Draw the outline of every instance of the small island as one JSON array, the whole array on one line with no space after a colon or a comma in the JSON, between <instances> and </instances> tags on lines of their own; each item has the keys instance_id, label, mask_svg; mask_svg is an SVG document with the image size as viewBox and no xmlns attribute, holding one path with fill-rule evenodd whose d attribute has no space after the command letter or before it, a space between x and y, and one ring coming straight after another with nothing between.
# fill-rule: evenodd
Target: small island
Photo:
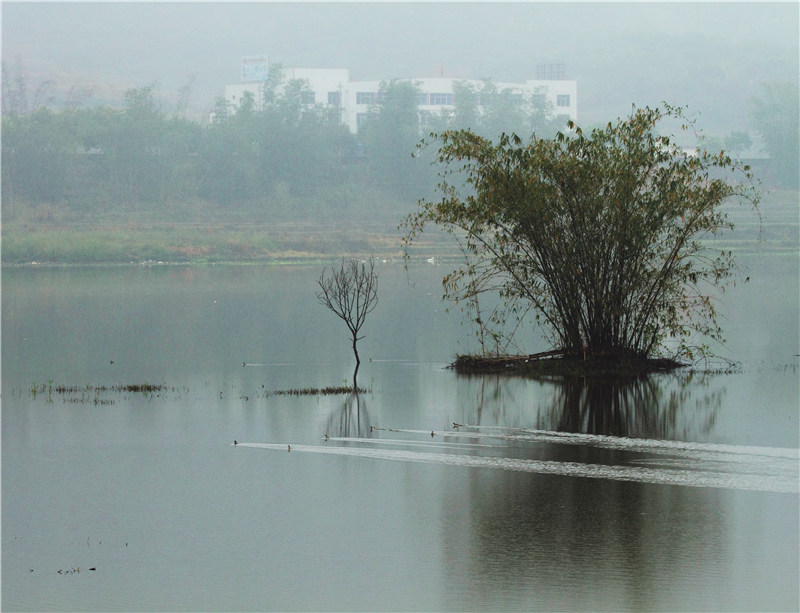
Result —
<instances>
[{"instance_id":1,"label":"small island","mask_svg":"<svg viewBox=\"0 0 800 613\"><path fill-rule=\"evenodd\" d=\"M454 301L476 327L482 353L478 356L460 356L452 366L460 372L513 371L538 376L566 375L631 374L673 370L689 362L713 355L706 341L724 342L717 310L718 294L741 278L733 251L716 248L710 239L734 227L728 216L729 207L750 207L758 216L760 195L749 167L722 152L686 151L659 130L663 122L680 122L686 130L693 124L683 109L665 104L663 108L641 108L586 135L573 121L553 139L503 134L495 143L468 130L449 130L431 137L437 145L441 199L423 200L405 222L404 246L410 247L429 225L442 228L454 237L464 258L459 267L443 277L444 296ZM515 331L531 323L541 329L553 350L533 355L504 356ZM494 307L480 307L485 295Z\"/></svg>"},{"instance_id":2,"label":"small island","mask_svg":"<svg viewBox=\"0 0 800 613\"><path fill-rule=\"evenodd\" d=\"M468 375L473 374L499 373L536 378L571 377L601 377L614 376L618 377L637 376L660 372L669 372L688 367L687 363L668 358L651 358L632 355L607 355L589 359L559 350L554 350L528 355L485 355L466 354L457 356L450 367L460 374Z\"/></svg>"}]
</instances>

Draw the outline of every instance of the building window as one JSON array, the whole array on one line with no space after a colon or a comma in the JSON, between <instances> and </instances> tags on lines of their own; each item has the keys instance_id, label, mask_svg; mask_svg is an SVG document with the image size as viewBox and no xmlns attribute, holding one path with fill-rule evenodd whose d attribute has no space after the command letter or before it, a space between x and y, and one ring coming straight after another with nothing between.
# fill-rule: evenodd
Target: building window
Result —
<instances>
[{"instance_id":1,"label":"building window","mask_svg":"<svg viewBox=\"0 0 800 613\"><path fill-rule=\"evenodd\" d=\"M356 118L356 123L357 129L360 129L365 122L366 122L368 115L368 113L357 113Z\"/></svg>"},{"instance_id":2,"label":"building window","mask_svg":"<svg viewBox=\"0 0 800 613\"><path fill-rule=\"evenodd\" d=\"M377 98L377 92L356 92L356 104L370 105L375 103Z\"/></svg>"},{"instance_id":3,"label":"building window","mask_svg":"<svg viewBox=\"0 0 800 613\"><path fill-rule=\"evenodd\" d=\"M441 106L448 105L453 106L453 94L445 93L429 93L429 104L434 105Z\"/></svg>"},{"instance_id":4,"label":"building window","mask_svg":"<svg viewBox=\"0 0 800 613\"><path fill-rule=\"evenodd\" d=\"M559 94L557 97L556 103L558 107L570 107L570 95Z\"/></svg>"},{"instance_id":5,"label":"building window","mask_svg":"<svg viewBox=\"0 0 800 613\"><path fill-rule=\"evenodd\" d=\"M420 106L424 106L429 104L428 101L428 96L427 92L418 92L417 95L417 105Z\"/></svg>"},{"instance_id":6,"label":"building window","mask_svg":"<svg viewBox=\"0 0 800 613\"><path fill-rule=\"evenodd\" d=\"M333 92L328 92L328 105L339 107L340 105L340 92L335 91Z\"/></svg>"},{"instance_id":7,"label":"building window","mask_svg":"<svg viewBox=\"0 0 800 613\"><path fill-rule=\"evenodd\" d=\"M313 105L315 102L315 92L311 91L303 91L301 96L301 100L303 104L309 105Z\"/></svg>"}]
</instances>

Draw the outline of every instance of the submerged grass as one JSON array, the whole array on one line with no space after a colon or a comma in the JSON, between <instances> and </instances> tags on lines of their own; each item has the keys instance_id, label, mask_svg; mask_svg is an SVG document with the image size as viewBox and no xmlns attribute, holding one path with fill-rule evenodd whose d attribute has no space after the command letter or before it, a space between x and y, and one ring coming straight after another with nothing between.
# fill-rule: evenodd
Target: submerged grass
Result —
<instances>
[{"instance_id":1,"label":"submerged grass","mask_svg":"<svg viewBox=\"0 0 800 613\"><path fill-rule=\"evenodd\" d=\"M103 396L109 394L134 393L141 394L147 398L151 398L154 394L159 395L163 392L170 391L178 391L173 387L169 387L163 384L150 384L146 383L136 384L96 385L89 384L83 385L76 385L54 384L51 379L46 383L33 383L28 391L31 397L35 400L40 395L44 396L47 403L54 403L53 396L60 396L63 403L105 405L113 405L116 400Z\"/></svg>"},{"instance_id":2,"label":"submerged grass","mask_svg":"<svg viewBox=\"0 0 800 613\"><path fill-rule=\"evenodd\" d=\"M360 388L355 389L350 386L330 386L322 388L315 388L311 387L295 389L270 391L266 393L267 396L274 395L306 396L309 395L334 395L358 393L367 393L368 389Z\"/></svg>"},{"instance_id":3,"label":"submerged grass","mask_svg":"<svg viewBox=\"0 0 800 613\"><path fill-rule=\"evenodd\" d=\"M168 390L167 386L160 384L122 384L107 386L96 386L88 385L84 386L56 385L52 386L53 391L60 394L69 394L83 392L124 392L149 393Z\"/></svg>"},{"instance_id":4,"label":"submerged grass","mask_svg":"<svg viewBox=\"0 0 800 613\"><path fill-rule=\"evenodd\" d=\"M42 395L48 403L52 403L54 395L60 397L64 403L80 404L111 405L115 403L114 399L106 397L110 394L135 393L140 394L147 398L159 397L166 392L188 392L188 388L179 388L162 384L138 383L134 384L96 385L89 384L81 385L54 384L51 379L46 383L32 383L28 391L29 395L35 400ZM311 387L269 391L260 392L264 397L277 396L318 396L358 394L372 391L362 387L354 388L348 385L341 386L329 386L321 388ZM251 399L248 395L242 394L241 398L245 400ZM24 390L20 389L12 392L21 394Z\"/></svg>"}]
</instances>

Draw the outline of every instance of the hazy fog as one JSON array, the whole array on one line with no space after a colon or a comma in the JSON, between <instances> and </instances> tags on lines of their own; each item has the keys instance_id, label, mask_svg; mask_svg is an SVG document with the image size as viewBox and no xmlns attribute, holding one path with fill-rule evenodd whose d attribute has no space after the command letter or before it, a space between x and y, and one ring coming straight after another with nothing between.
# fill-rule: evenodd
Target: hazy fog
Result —
<instances>
[{"instance_id":1,"label":"hazy fog","mask_svg":"<svg viewBox=\"0 0 800 613\"><path fill-rule=\"evenodd\" d=\"M2 2L2 52L6 67L26 73L31 91L42 81L54 81L56 105L72 86L92 89L92 103L115 103L125 89L156 82L166 109L182 87L190 86L190 111L200 118L227 84L238 82L241 56L262 53L285 66L350 69L352 79L382 79L436 76L522 80L535 77L537 62L565 61L568 78L577 80L580 123L602 122L627 113L632 105L656 104L664 100L703 112L703 126L725 130L747 128L746 103L762 82L798 80L798 3L255 3L66 3Z\"/></svg>"}]
</instances>

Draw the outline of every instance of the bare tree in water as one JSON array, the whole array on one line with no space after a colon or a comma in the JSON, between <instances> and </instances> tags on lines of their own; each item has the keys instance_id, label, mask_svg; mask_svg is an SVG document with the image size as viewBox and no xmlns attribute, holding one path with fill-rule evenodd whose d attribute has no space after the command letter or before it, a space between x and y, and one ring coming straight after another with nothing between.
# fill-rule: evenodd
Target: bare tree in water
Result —
<instances>
[{"instance_id":1,"label":"bare tree in water","mask_svg":"<svg viewBox=\"0 0 800 613\"><path fill-rule=\"evenodd\" d=\"M356 362L353 378L353 389L357 390L357 375L360 364L360 360L357 348L357 341L364 337L358 335L368 315L377 305L378 276L374 269L376 264L373 257L362 263L352 258L348 261L343 259L338 270L333 267L324 269L318 280L320 290L317 294L318 300L345 322L351 334L353 350Z\"/></svg>"}]
</instances>

